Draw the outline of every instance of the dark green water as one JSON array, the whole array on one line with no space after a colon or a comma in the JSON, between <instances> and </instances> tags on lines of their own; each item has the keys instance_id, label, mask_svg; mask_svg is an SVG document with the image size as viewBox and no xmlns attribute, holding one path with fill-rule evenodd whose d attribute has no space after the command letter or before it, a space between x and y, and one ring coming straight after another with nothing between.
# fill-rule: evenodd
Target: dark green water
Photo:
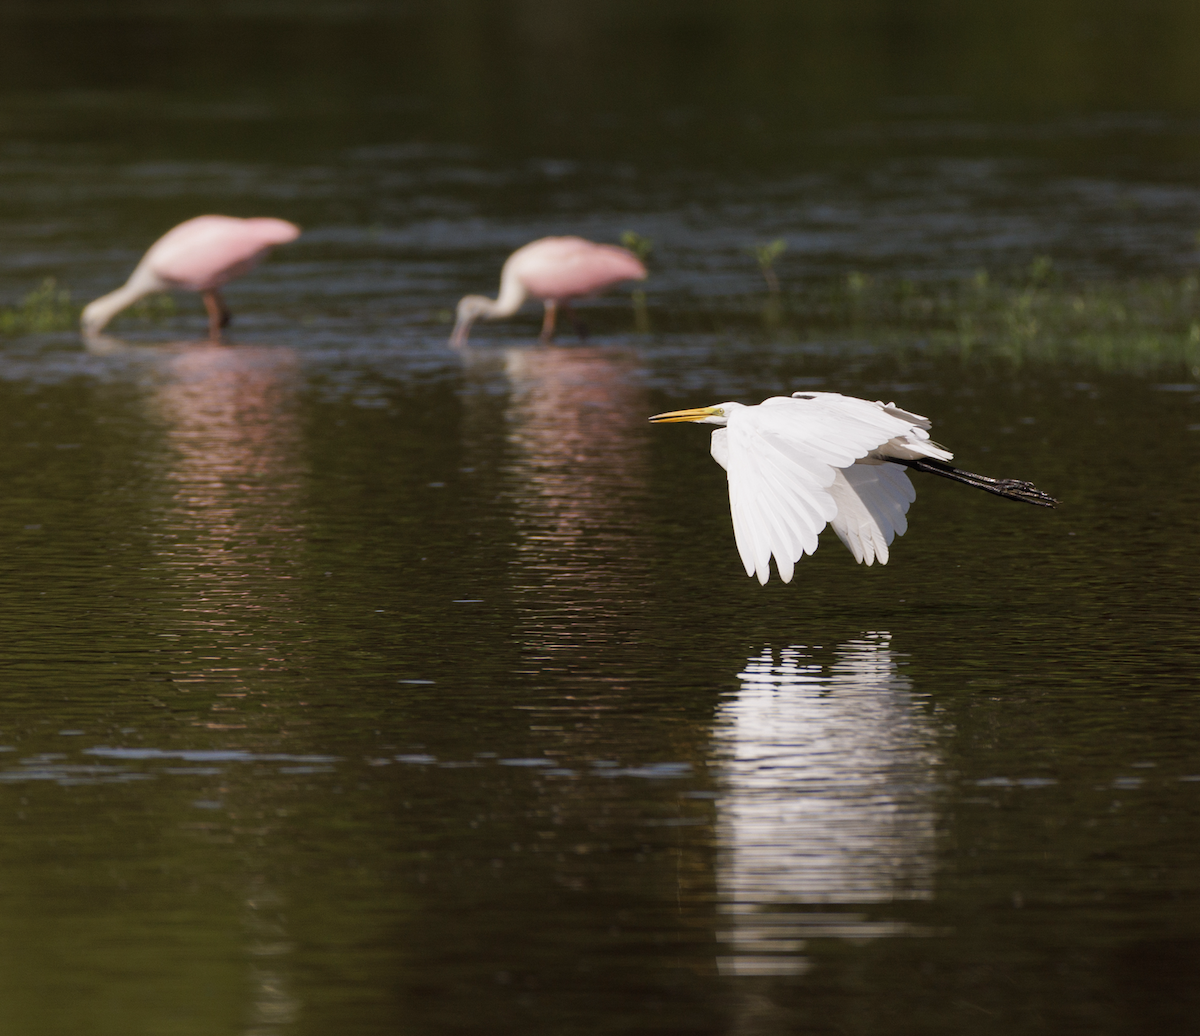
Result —
<instances>
[{"instance_id":1,"label":"dark green water","mask_svg":"<svg viewBox=\"0 0 1200 1036\"><path fill-rule=\"evenodd\" d=\"M1200 632L1200 371L1187 351L1200 209L1200 103L1191 5L830 5L718 4L0 5L0 305L13 306L50 275L79 303L118 284L157 233L204 210L295 218L307 233L227 293L236 315L229 348L200 344L201 304L181 297L175 315L120 318L107 345L89 353L71 330L0 338L0 947L0 1034L633 1033L1170 1033L1195 1031L1200 969ZM966 468L1031 479L1064 502L1048 513L914 475L919 495L887 567L860 568L832 536L787 585L745 579L733 544L723 480L701 428L649 426L651 413L806 387L887 399L926 415ZM654 240L644 314L621 291L585 307L591 338L537 347L538 314L478 328L464 354L445 348L449 312L461 293L490 289L509 250L547 232L614 240L628 228ZM1003 336L953 348L918 320L801 318L855 270L918 301L983 270L1011 289ZM1021 330L1042 302L1067 311L1088 290L1110 298L1104 351L1068 350L1055 326ZM1155 359L1138 304L1158 281L1183 287L1160 324L1183 345ZM750 249L778 237L784 298L771 302ZM1038 255L1056 271L1021 302Z\"/></svg>"}]
</instances>

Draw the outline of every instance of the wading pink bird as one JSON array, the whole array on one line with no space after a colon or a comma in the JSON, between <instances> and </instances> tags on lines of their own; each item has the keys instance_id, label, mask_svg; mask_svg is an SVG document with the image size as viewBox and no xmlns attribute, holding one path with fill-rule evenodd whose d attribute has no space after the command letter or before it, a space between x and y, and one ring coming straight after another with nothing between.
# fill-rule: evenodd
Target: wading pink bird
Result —
<instances>
[{"instance_id":1,"label":"wading pink bird","mask_svg":"<svg viewBox=\"0 0 1200 1036\"><path fill-rule=\"evenodd\" d=\"M174 290L187 290L201 293L208 313L210 339L219 341L221 329L230 321L230 314L216 289L252 269L273 246L290 242L299 236L300 228L285 220L265 217L245 219L218 215L204 215L187 220L170 230L152 245L122 287L91 302L82 312L81 325L85 335L97 334L122 310L149 294Z\"/></svg>"},{"instance_id":2,"label":"wading pink bird","mask_svg":"<svg viewBox=\"0 0 1200 1036\"><path fill-rule=\"evenodd\" d=\"M566 307L571 299L591 295L624 280L643 280L648 275L644 265L632 252L617 246L597 244L577 236L543 238L523 246L510 255L502 267L499 297L494 300L480 295L467 295L459 301L451 345L461 346L467 339L471 325L477 318L496 319L514 314L528 297L542 300L545 310L541 341L549 341L552 336L559 302Z\"/></svg>"}]
</instances>

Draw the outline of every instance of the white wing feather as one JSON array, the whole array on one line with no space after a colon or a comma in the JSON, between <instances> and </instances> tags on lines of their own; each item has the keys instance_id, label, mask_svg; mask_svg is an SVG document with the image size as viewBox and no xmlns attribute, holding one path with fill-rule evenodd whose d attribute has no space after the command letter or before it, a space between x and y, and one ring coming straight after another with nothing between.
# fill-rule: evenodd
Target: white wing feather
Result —
<instances>
[{"instance_id":1,"label":"white wing feather","mask_svg":"<svg viewBox=\"0 0 1200 1036\"><path fill-rule=\"evenodd\" d=\"M711 436L710 449L711 455L723 469L728 470L728 464L729 450L726 429L722 427L714 430Z\"/></svg>"},{"instance_id":2,"label":"white wing feather","mask_svg":"<svg viewBox=\"0 0 1200 1036\"><path fill-rule=\"evenodd\" d=\"M916 494L907 473L902 467L892 464L855 464L839 471L830 490L839 510L830 525L858 562L870 565L877 560L883 565L889 560L888 548L895 536L904 534L907 530L906 513Z\"/></svg>"},{"instance_id":3,"label":"white wing feather","mask_svg":"<svg viewBox=\"0 0 1200 1036\"><path fill-rule=\"evenodd\" d=\"M952 455L928 440L928 420L894 407L832 393L800 393L795 397L772 397L756 407L740 408L729 413L727 427L712 434L712 456L727 470L735 540L747 574L768 582L772 555L782 581L791 581L796 560L816 550L820 531L831 521L838 535L860 563L888 562L888 545L907 528L905 513L916 494L903 469L872 455L879 451L900 457L929 456L947 460Z\"/></svg>"}]
</instances>

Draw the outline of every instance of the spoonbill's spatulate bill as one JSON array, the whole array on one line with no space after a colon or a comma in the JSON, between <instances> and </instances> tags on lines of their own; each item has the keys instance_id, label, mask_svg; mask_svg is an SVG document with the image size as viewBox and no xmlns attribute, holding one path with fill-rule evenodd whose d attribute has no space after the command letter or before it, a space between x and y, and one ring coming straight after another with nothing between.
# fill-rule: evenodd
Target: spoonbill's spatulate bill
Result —
<instances>
[{"instance_id":1,"label":"spoonbill's spatulate bill","mask_svg":"<svg viewBox=\"0 0 1200 1036\"><path fill-rule=\"evenodd\" d=\"M927 471L1006 498L1051 508L1058 502L1026 481L994 479L957 469L948 464L954 455L929 439L930 420L895 406L827 392L798 392L789 397L772 397L753 407L734 402L655 415L651 422L695 422L720 426L711 435L711 454L726 471L736 544L747 574L768 582L772 555L782 581L791 581L797 560L816 551L819 534L828 523L860 563L887 563L891 541L907 530L906 512L916 495L905 468Z\"/></svg>"},{"instance_id":2,"label":"spoonbill's spatulate bill","mask_svg":"<svg viewBox=\"0 0 1200 1036\"><path fill-rule=\"evenodd\" d=\"M617 246L594 243L583 238L568 236L542 238L519 248L508 257L502 269L499 297L495 300L479 295L467 295L459 301L451 344L459 346L466 342L472 324L477 319L499 319L516 313L527 298L541 300L545 308L541 339L548 342L553 334L558 306L576 298L592 295L622 281L645 279L647 272L644 265L632 252Z\"/></svg>"},{"instance_id":3,"label":"spoonbill's spatulate bill","mask_svg":"<svg viewBox=\"0 0 1200 1036\"><path fill-rule=\"evenodd\" d=\"M219 215L206 215L189 219L170 230L152 245L122 287L93 301L82 312L81 325L85 335L97 334L120 312L146 295L170 290L187 290L201 293L208 313L210 339L219 340L221 330L229 321L230 315L216 289L252 269L273 246L290 242L299 236L300 228L286 220L264 217L246 219Z\"/></svg>"}]
</instances>

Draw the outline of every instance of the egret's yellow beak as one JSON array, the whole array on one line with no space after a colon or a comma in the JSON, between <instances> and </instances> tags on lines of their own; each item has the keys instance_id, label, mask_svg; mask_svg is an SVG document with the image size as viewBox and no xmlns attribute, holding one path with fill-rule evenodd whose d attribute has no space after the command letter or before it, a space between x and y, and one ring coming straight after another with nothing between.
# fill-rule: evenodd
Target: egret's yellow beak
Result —
<instances>
[{"instance_id":1,"label":"egret's yellow beak","mask_svg":"<svg viewBox=\"0 0 1200 1036\"><path fill-rule=\"evenodd\" d=\"M715 406L704 407L687 409L664 413L652 416L649 421L659 423L690 422L702 420L718 412L720 408Z\"/></svg>"}]
</instances>

